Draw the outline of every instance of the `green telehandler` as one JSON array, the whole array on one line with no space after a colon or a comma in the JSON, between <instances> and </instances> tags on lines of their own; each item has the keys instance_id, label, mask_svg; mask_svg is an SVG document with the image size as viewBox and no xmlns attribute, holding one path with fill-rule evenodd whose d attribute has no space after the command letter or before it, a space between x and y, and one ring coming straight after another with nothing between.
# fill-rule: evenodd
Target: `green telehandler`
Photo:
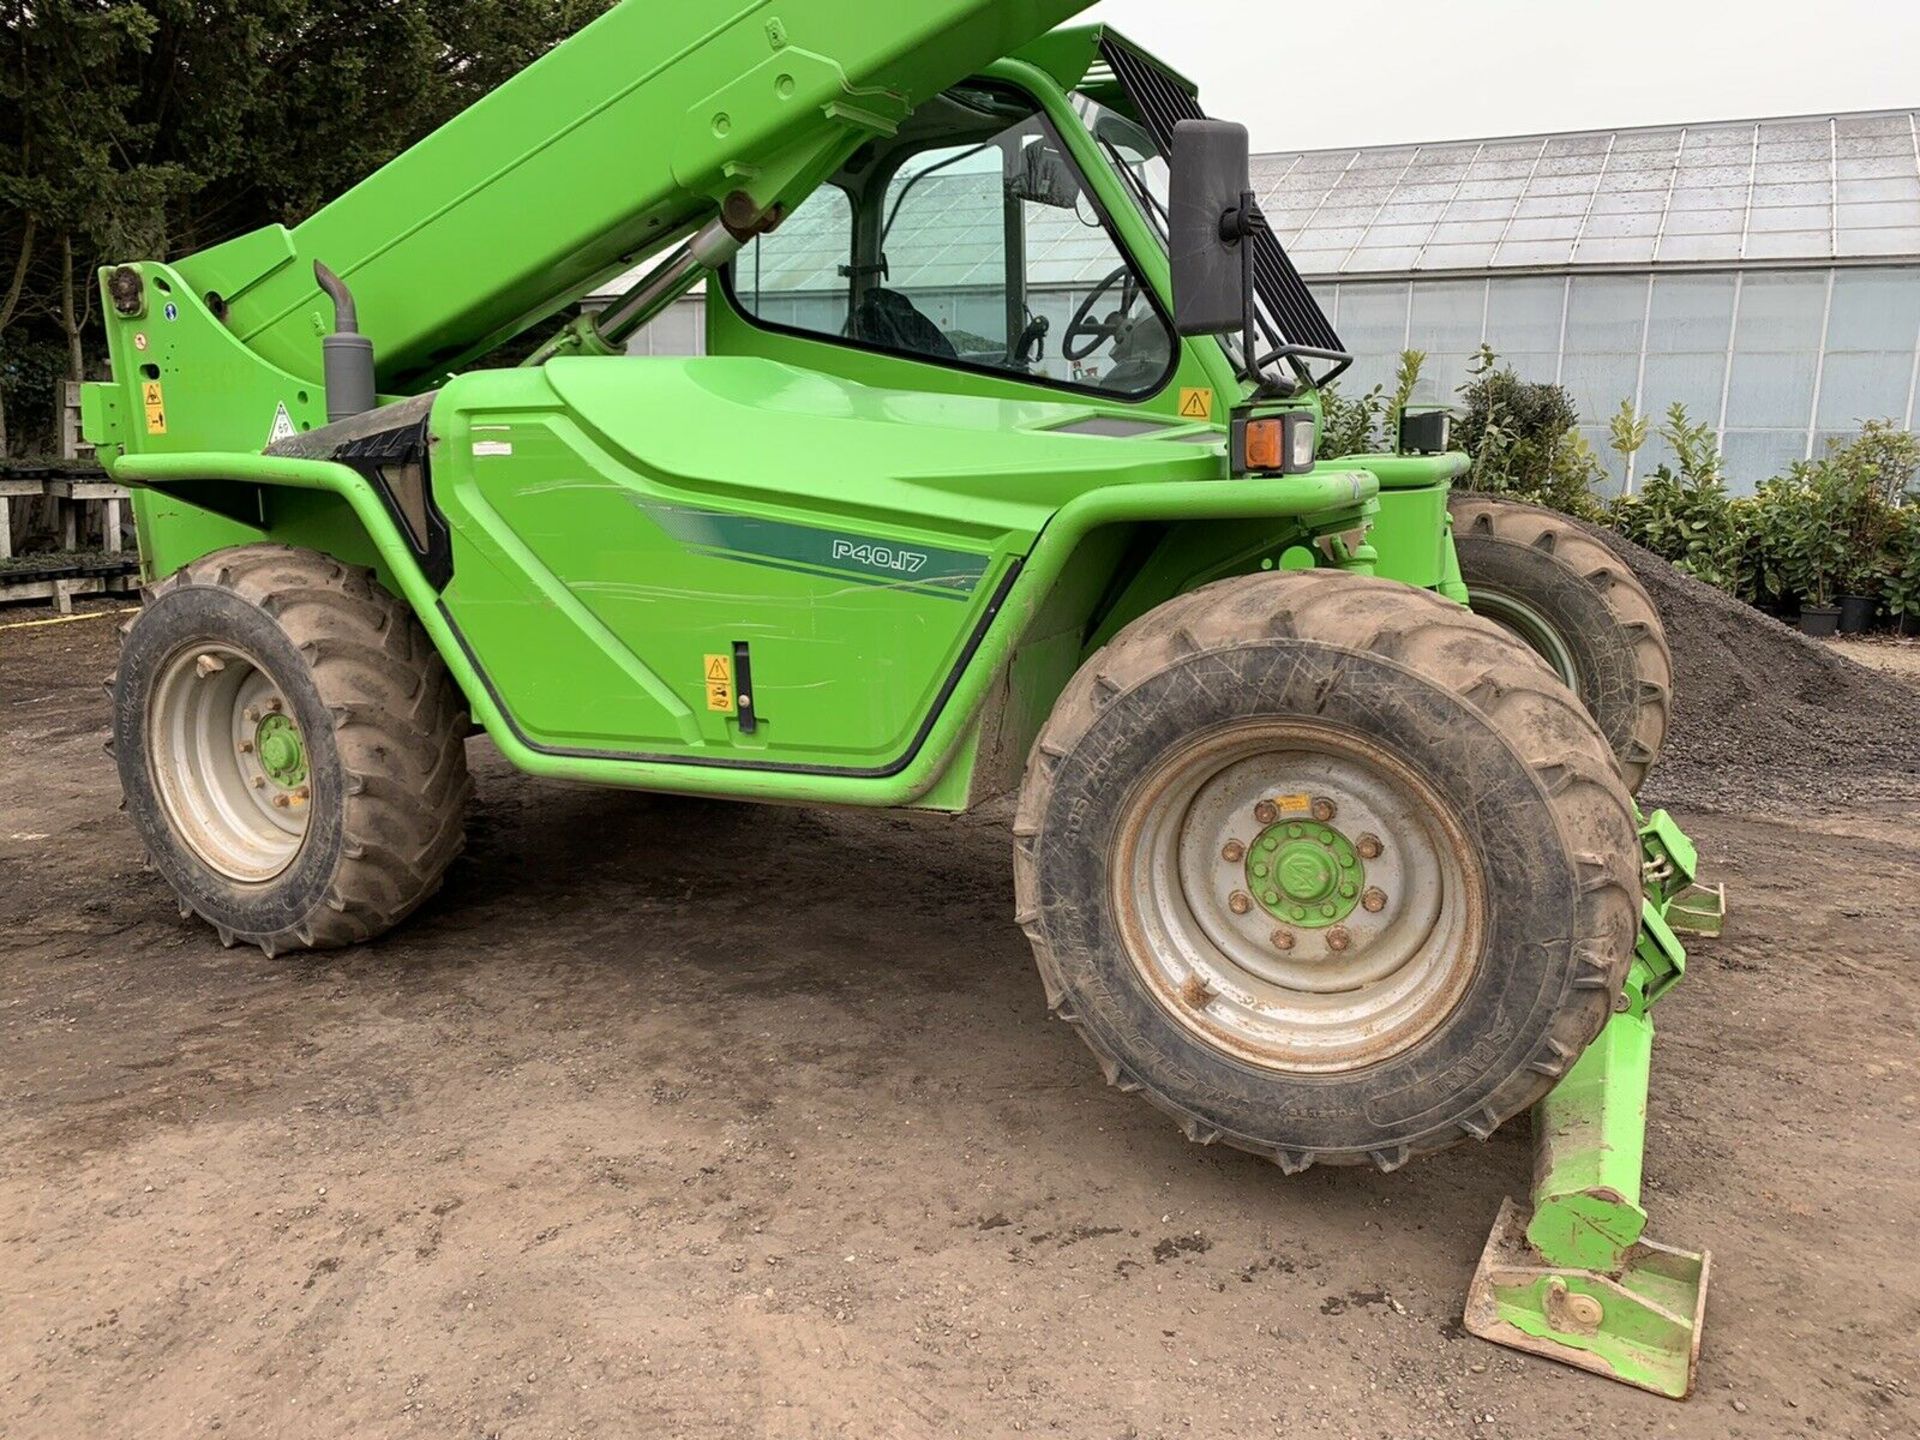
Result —
<instances>
[{"instance_id":1,"label":"green telehandler","mask_svg":"<svg viewBox=\"0 0 1920 1440\"><path fill-rule=\"evenodd\" d=\"M1086 0L628 0L297 228L272 227L174 262L130 261L100 273L114 378L84 389L85 432L134 501L148 586L112 685L114 747L129 814L183 912L269 954L371 941L430 897L461 847L472 730L533 776L754 801L961 810L1015 791L1014 892L1052 1013L1079 1030L1111 1083L1150 1099L1197 1142L1235 1145L1279 1164L1401 1164L1534 1111L1539 1161L1530 1205L1503 1211L1467 1304L1474 1331L1675 1396L1692 1385L1707 1259L1647 1243L1639 1194L1653 1004L1683 971L1675 928L1716 929L1721 899L1694 884L1694 850L1664 814L1642 817L1631 798L1661 748L1672 676L1657 613L1621 561L1551 513L1451 491L1466 469L1441 412L1409 410L1391 452L1315 463L1320 387L1352 362L1253 201L1245 130L1205 119L1189 81L1107 27L1059 28ZM707 355L629 358L628 340L704 282ZM554 333L524 364L480 363L545 321ZM581 302L636 274L607 305Z\"/></svg>"}]
</instances>

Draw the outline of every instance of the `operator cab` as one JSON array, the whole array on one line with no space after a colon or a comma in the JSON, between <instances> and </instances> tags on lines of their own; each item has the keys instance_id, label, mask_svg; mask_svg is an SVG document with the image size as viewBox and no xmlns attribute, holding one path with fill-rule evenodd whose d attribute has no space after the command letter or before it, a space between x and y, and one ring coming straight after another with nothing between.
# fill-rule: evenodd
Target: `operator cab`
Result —
<instances>
[{"instance_id":1,"label":"operator cab","mask_svg":"<svg viewBox=\"0 0 1920 1440\"><path fill-rule=\"evenodd\" d=\"M1108 399L1139 400L1158 392L1172 376L1178 353L1170 322L1113 233L1109 218L1036 102L1013 87L981 80L954 88L918 109L895 137L867 145L775 231L744 249L725 278L735 308L761 327L941 365L1023 378Z\"/></svg>"}]
</instances>

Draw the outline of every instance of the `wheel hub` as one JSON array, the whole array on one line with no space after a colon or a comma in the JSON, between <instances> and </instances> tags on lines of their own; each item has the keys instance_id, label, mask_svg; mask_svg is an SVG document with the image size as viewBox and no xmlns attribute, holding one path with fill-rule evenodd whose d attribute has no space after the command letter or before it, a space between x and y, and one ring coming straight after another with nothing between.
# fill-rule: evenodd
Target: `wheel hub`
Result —
<instances>
[{"instance_id":1,"label":"wheel hub","mask_svg":"<svg viewBox=\"0 0 1920 1440\"><path fill-rule=\"evenodd\" d=\"M251 656L234 646L208 641L177 651L158 675L149 709L148 759L175 834L215 872L243 885L269 882L287 869L304 843L311 809L311 768L308 750L277 683Z\"/></svg>"},{"instance_id":2,"label":"wheel hub","mask_svg":"<svg viewBox=\"0 0 1920 1440\"><path fill-rule=\"evenodd\" d=\"M1301 720L1257 721L1197 743L1142 780L1125 821L1112 875L1126 949L1178 1020L1214 1046L1253 1063L1306 1074L1360 1069L1415 1045L1449 1014L1476 969L1485 911L1479 867L1453 808L1395 755L1368 738Z\"/></svg>"},{"instance_id":3,"label":"wheel hub","mask_svg":"<svg viewBox=\"0 0 1920 1440\"><path fill-rule=\"evenodd\" d=\"M307 776L307 764L304 746L297 727L289 717L282 713L270 713L260 720L255 733L255 750L267 777L284 788L292 789L303 783Z\"/></svg>"},{"instance_id":4,"label":"wheel hub","mask_svg":"<svg viewBox=\"0 0 1920 1440\"><path fill-rule=\"evenodd\" d=\"M1366 884L1366 870L1353 844L1338 829L1317 821L1276 822L1258 836L1247 850L1246 881L1249 891L1273 917L1315 930L1336 924L1352 913Z\"/></svg>"}]
</instances>

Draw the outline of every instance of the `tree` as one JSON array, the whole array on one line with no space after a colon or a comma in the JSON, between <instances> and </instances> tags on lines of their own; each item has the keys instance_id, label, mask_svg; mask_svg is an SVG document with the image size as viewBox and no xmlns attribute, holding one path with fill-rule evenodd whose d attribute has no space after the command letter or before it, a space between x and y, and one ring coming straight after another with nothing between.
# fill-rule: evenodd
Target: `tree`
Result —
<instances>
[{"instance_id":1,"label":"tree","mask_svg":"<svg viewBox=\"0 0 1920 1440\"><path fill-rule=\"evenodd\" d=\"M30 437L6 434L8 407L48 432L53 377L83 378L98 356L94 273L100 265L135 258L176 258L274 222L296 224L612 5L613 0L263 0L0 0L5 39L0 50L0 455Z\"/></svg>"}]
</instances>

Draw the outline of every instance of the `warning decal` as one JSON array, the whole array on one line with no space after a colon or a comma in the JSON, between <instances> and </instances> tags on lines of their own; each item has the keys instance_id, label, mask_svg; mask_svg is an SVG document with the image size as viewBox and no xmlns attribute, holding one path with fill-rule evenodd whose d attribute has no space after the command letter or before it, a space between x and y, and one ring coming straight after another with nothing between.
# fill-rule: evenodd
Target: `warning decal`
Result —
<instances>
[{"instance_id":1,"label":"warning decal","mask_svg":"<svg viewBox=\"0 0 1920 1440\"><path fill-rule=\"evenodd\" d=\"M1183 388L1180 394L1179 412L1180 418L1192 420L1211 420L1214 407L1214 391L1209 388Z\"/></svg>"},{"instance_id":2,"label":"warning decal","mask_svg":"<svg viewBox=\"0 0 1920 1440\"><path fill-rule=\"evenodd\" d=\"M167 431L163 385L157 381L143 382L143 403L146 417L147 431L150 435L165 435Z\"/></svg>"},{"instance_id":3,"label":"warning decal","mask_svg":"<svg viewBox=\"0 0 1920 1440\"><path fill-rule=\"evenodd\" d=\"M709 654L704 659L704 680L708 711L720 713L731 713L735 710L733 658L729 655Z\"/></svg>"},{"instance_id":4,"label":"warning decal","mask_svg":"<svg viewBox=\"0 0 1920 1440\"><path fill-rule=\"evenodd\" d=\"M278 404L268 440L269 447L294 437L296 433L287 405L283 401Z\"/></svg>"},{"instance_id":5,"label":"warning decal","mask_svg":"<svg viewBox=\"0 0 1920 1440\"><path fill-rule=\"evenodd\" d=\"M1311 798L1305 794L1284 794L1275 797L1274 802L1281 815L1307 814L1311 812Z\"/></svg>"}]
</instances>

